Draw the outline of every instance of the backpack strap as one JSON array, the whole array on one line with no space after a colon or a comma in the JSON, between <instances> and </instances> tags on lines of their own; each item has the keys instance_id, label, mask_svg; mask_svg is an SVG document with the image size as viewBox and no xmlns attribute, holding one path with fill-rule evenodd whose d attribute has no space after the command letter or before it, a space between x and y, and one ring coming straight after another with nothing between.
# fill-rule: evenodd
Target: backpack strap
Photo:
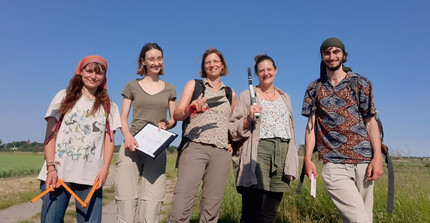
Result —
<instances>
[{"instance_id":1,"label":"backpack strap","mask_svg":"<svg viewBox=\"0 0 430 223\"><path fill-rule=\"evenodd\" d=\"M358 87L358 76L352 76L349 81L348 83L349 87L352 92L352 96L354 97L356 102L357 102L357 106L359 107L360 101L360 91Z\"/></svg>"},{"instance_id":2,"label":"backpack strap","mask_svg":"<svg viewBox=\"0 0 430 223\"><path fill-rule=\"evenodd\" d=\"M381 152L385 155L385 161L387 165L388 173L388 183L387 204L387 213L393 214L394 202L394 170L391 158L389 155L388 148L385 144L382 143L383 141L384 135L382 123L377 113L375 116L381 136ZM352 76L350 79L349 84L352 94L355 99L357 103L358 108L359 106L360 100L360 91L358 87L358 76Z\"/></svg>"},{"instance_id":3,"label":"backpack strap","mask_svg":"<svg viewBox=\"0 0 430 223\"><path fill-rule=\"evenodd\" d=\"M198 99L198 98L202 93L203 97L205 92L205 87L203 81L204 80L198 79L194 79L195 83L192 99L191 97L191 101Z\"/></svg>"},{"instance_id":4,"label":"backpack strap","mask_svg":"<svg viewBox=\"0 0 430 223\"><path fill-rule=\"evenodd\" d=\"M112 136L109 122L110 108L111 107L110 100L106 106L106 115L107 113L106 118L106 130L105 130L109 136L111 143L113 140L113 136Z\"/></svg>"},{"instance_id":5,"label":"backpack strap","mask_svg":"<svg viewBox=\"0 0 430 223\"><path fill-rule=\"evenodd\" d=\"M203 80L199 79L194 79L195 83L195 84L191 101L198 99L200 95L203 95L204 98L204 93L206 88L204 85ZM182 123L182 134L181 141L178 147L177 148L178 152L178 156L176 166L178 165L179 154L183 149L183 148L188 141L189 143L189 139L184 136L184 133L190 121L190 117L187 117ZM231 88L226 86L225 92L226 96L230 103L231 105L232 99L232 90Z\"/></svg>"},{"instance_id":6,"label":"backpack strap","mask_svg":"<svg viewBox=\"0 0 430 223\"><path fill-rule=\"evenodd\" d=\"M64 117L64 114L63 114L59 117L61 118L57 121L54 131L45 139L44 143L46 146L53 137L56 132L58 132L59 129L61 125L62 121Z\"/></svg>"},{"instance_id":7,"label":"backpack strap","mask_svg":"<svg viewBox=\"0 0 430 223\"><path fill-rule=\"evenodd\" d=\"M225 93L228 100L231 106L232 102L232 89L230 87L226 86Z\"/></svg>"},{"instance_id":8,"label":"backpack strap","mask_svg":"<svg viewBox=\"0 0 430 223\"><path fill-rule=\"evenodd\" d=\"M322 80L320 79L318 79L315 85L315 89L314 87L316 94L315 92L315 96L312 101L312 105L311 116L315 114L316 114L317 106L317 96L322 85Z\"/></svg>"},{"instance_id":9,"label":"backpack strap","mask_svg":"<svg viewBox=\"0 0 430 223\"><path fill-rule=\"evenodd\" d=\"M54 131L45 139L44 143L45 145L49 143L49 142L53 137L56 132L58 132L60 127L62 123L63 117L64 119L64 114L62 114L56 124ZM107 114L106 119L106 131L109 136L111 143L113 140L113 139L110 128L109 122L110 106L110 101L106 106L106 108L105 109Z\"/></svg>"},{"instance_id":10,"label":"backpack strap","mask_svg":"<svg viewBox=\"0 0 430 223\"><path fill-rule=\"evenodd\" d=\"M190 121L190 117L187 117L186 119L182 121L182 134L181 141L178 147L177 148L178 152L178 156L176 164L176 166L178 165L179 155L179 154L183 149L184 145L190 140L184 136L184 133ZM195 83L195 84L191 101L198 99L198 98L202 93L204 97L204 95L205 87L203 83L203 80L199 79L194 79Z\"/></svg>"},{"instance_id":11,"label":"backpack strap","mask_svg":"<svg viewBox=\"0 0 430 223\"><path fill-rule=\"evenodd\" d=\"M387 209L386 207L387 213L391 214L393 213L394 205L394 170L392 161L390 155L389 157L388 147L384 144L381 143L382 151L386 150L385 159L386 164L387 162L388 174L388 183L387 202Z\"/></svg>"},{"instance_id":12,"label":"backpack strap","mask_svg":"<svg viewBox=\"0 0 430 223\"><path fill-rule=\"evenodd\" d=\"M198 79L194 79L195 81L195 85L192 98L191 101L198 99L198 98L202 93L204 97L205 87L203 81L204 80ZM230 87L226 86L225 91L226 97L231 105L232 102L232 90Z\"/></svg>"}]
</instances>

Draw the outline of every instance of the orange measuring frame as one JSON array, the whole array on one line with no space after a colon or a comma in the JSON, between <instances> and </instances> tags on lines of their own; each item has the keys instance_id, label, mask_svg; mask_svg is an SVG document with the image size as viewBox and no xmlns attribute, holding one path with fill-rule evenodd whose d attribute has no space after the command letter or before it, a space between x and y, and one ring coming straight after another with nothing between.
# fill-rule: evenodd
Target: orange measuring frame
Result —
<instances>
[{"instance_id":1,"label":"orange measuring frame","mask_svg":"<svg viewBox=\"0 0 430 223\"><path fill-rule=\"evenodd\" d=\"M63 179L59 179L56 184L56 186L62 186L79 202L83 208L86 208L91 199L91 198L94 193L96 189L99 184L99 180L95 183L84 201L77 196L65 183ZM40 194L31 200L31 203L33 203L48 193L54 190L54 186L51 186Z\"/></svg>"}]
</instances>

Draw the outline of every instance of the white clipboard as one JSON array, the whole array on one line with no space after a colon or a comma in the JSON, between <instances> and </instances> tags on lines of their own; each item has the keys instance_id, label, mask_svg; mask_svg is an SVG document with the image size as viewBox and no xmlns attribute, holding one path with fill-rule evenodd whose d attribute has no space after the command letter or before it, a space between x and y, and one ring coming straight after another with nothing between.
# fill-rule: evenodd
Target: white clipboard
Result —
<instances>
[{"instance_id":1,"label":"white clipboard","mask_svg":"<svg viewBox=\"0 0 430 223\"><path fill-rule=\"evenodd\" d=\"M163 150L167 148L170 144L178 135L175 133L162 129L158 132L158 127L148 122L140 131L136 133L134 137L137 141L140 147L135 148L154 158L156 158Z\"/></svg>"}]
</instances>

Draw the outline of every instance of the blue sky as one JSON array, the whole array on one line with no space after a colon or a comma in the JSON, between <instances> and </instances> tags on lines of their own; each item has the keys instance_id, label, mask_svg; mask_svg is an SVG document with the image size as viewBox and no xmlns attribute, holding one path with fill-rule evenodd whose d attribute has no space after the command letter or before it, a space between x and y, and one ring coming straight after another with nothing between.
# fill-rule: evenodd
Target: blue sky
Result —
<instances>
[{"instance_id":1,"label":"blue sky","mask_svg":"<svg viewBox=\"0 0 430 223\"><path fill-rule=\"evenodd\" d=\"M430 72L425 66L430 58L430 2L425 0L395 1L228 1L161 1L3 1L0 10L0 138L4 143L23 140L43 142L46 124L43 118L50 101L57 91L66 87L79 60L85 56L95 54L103 56L108 62L108 92L120 108L122 103L121 91L129 80L136 78L137 58L143 44L147 42L157 42L164 50L166 75L161 78L176 85L178 97L188 79L198 78L199 67L202 53L209 47L216 47L225 55L230 74L222 80L238 93L247 89L247 67L253 67L253 56L264 52L274 58L278 69L275 85L291 95L294 112L297 140L303 144L306 119L300 115L302 102L306 86L319 75L319 46L324 39L335 36L343 40L349 53L347 65L373 82L376 105L384 124L386 144L407 154L418 156L430 156L429 112ZM116 145L122 141L122 134L117 130ZM173 131L180 133L179 124Z\"/></svg>"}]
</instances>

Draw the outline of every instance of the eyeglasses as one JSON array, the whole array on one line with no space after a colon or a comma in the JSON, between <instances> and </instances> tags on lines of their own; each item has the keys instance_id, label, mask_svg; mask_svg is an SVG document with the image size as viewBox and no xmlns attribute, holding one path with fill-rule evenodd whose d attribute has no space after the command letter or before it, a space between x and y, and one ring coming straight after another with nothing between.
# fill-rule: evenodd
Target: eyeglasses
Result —
<instances>
[{"instance_id":1,"label":"eyeglasses","mask_svg":"<svg viewBox=\"0 0 430 223\"><path fill-rule=\"evenodd\" d=\"M146 60L152 64L156 63L158 60L159 63L163 63L164 59L163 57L154 58L152 57L150 58L146 58Z\"/></svg>"},{"instance_id":2,"label":"eyeglasses","mask_svg":"<svg viewBox=\"0 0 430 223\"><path fill-rule=\"evenodd\" d=\"M217 60L212 60L214 61L205 61L204 64L207 65L211 65L212 63L216 65L222 64L221 63L221 61Z\"/></svg>"}]
</instances>

